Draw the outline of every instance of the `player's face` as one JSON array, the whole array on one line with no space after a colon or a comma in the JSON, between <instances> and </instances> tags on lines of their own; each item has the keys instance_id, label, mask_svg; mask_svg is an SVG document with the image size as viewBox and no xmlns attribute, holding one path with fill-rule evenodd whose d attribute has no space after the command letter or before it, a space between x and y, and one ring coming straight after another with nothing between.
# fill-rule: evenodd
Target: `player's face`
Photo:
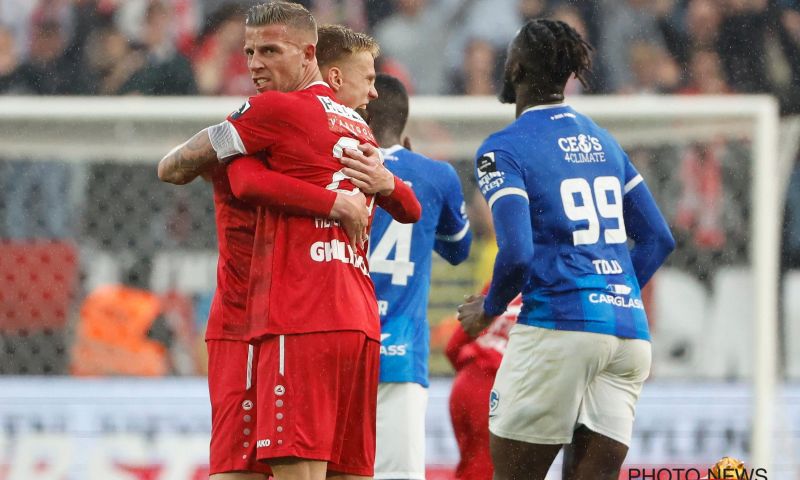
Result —
<instances>
[{"instance_id":1,"label":"player's face","mask_svg":"<svg viewBox=\"0 0 800 480\"><path fill-rule=\"evenodd\" d=\"M305 53L304 37L301 33L284 25L266 25L266 26L245 27L245 41L244 52L247 56L248 66L255 87L259 93L267 91L278 91L287 92L296 90L300 85L307 60Z\"/></svg>"},{"instance_id":2,"label":"player's face","mask_svg":"<svg viewBox=\"0 0 800 480\"><path fill-rule=\"evenodd\" d=\"M374 59L371 53L366 51L361 51L351 55L341 63L342 79L342 83L339 89L335 94L341 103L353 109L364 109L370 101L376 99L378 95L374 85L376 76L374 64Z\"/></svg>"}]
</instances>

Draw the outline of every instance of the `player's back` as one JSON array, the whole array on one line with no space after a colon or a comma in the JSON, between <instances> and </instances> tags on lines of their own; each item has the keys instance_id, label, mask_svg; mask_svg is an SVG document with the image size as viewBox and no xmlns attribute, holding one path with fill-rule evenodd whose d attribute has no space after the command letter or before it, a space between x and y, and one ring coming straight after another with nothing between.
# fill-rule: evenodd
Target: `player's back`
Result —
<instances>
[{"instance_id":1,"label":"player's back","mask_svg":"<svg viewBox=\"0 0 800 480\"><path fill-rule=\"evenodd\" d=\"M257 228L256 255L258 262L253 264L251 285L261 285L265 291L251 291L247 313L251 321L251 336L344 330L360 330L377 340L380 334L373 287L369 277L365 251L362 247L352 248L343 229L334 221L289 215L260 208L259 224L268 223L271 228ZM342 166L339 161L344 148L355 148L360 143L374 143L374 138L368 126L356 112L339 104L327 84L318 82L301 91L288 93L268 92L251 98L247 106L229 118L248 152L260 152L271 169L329 189L349 192L355 188L341 172ZM368 204L372 205L374 199L368 196Z\"/></svg>"},{"instance_id":2,"label":"player's back","mask_svg":"<svg viewBox=\"0 0 800 480\"><path fill-rule=\"evenodd\" d=\"M629 253L623 211L623 195L642 180L615 139L587 117L564 105L530 108L505 129L489 137L480 150L477 168L480 187L490 204L505 195L523 193L529 200L534 247L534 258L529 279L523 290L524 306L518 322L556 329L589 331L633 338L649 338L641 296Z\"/></svg>"},{"instance_id":3,"label":"player's back","mask_svg":"<svg viewBox=\"0 0 800 480\"><path fill-rule=\"evenodd\" d=\"M249 331L246 314L246 307L250 265L253 252L254 230L257 220L255 209L235 197L232 192L225 167L218 167L212 177L213 192L219 256L218 260L216 289L213 298L206 331L206 340L247 340Z\"/></svg>"},{"instance_id":4,"label":"player's back","mask_svg":"<svg viewBox=\"0 0 800 480\"><path fill-rule=\"evenodd\" d=\"M437 242L459 242L467 237L469 226L464 210L463 195L458 177L452 166L444 162L436 161L396 145L384 150L385 165L394 175L403 179L413 190L422 207L422 216L416 224L402 224L393 220L388 213L380 209L376 211L371 233L370 250L370 271L378 301L382 335L381 382L415 382L428 386L429 330L427 316L433 250L437 250Z\"/></svg>"}]
</instances>

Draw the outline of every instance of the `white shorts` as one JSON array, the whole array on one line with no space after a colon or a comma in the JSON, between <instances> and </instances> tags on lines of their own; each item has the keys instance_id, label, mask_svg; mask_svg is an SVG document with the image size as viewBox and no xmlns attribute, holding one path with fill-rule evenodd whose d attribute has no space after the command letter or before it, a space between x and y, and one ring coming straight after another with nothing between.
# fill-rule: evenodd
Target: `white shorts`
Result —
<instances>
[{"instance_id":1,"label":"white shorts","mask_svg":"<svg viewBox=\"0 0 800 480\"><path fill-rule=\"evenodd\" d=\"M631 438L636 404L644 382L649 375L651 360L651 344L645 340L623 339L614 336L584 332L553 330L518 324L511 329L507 349L496 378L490 399L489 425L491 433L503 438L537 444L571 444L574 430L580 425L629 446Z\"/></svg>"},{"instance_id":2,"label":"white shorts","mask_svg":"<svg viewBox=\"0 0 800 480\"><path fill-rule=\"evenodd\" d=\"M375 470L374 479L402 479L425 480L425 418L428 396L428 390L418 383L379 383L377 409L377 432Z\"/></svg>"}]
</instances>

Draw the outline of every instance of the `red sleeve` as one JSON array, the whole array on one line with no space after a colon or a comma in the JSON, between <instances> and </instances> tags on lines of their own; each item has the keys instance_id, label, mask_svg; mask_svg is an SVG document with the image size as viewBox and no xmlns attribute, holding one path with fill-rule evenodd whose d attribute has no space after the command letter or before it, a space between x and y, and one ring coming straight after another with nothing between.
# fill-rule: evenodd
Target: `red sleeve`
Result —
<instances>
[{"instance_id":1,"label":"red sleeve","mask_svg":"<svg viewBox=\"0 0 800 480\"><path fill-rule=\"evenodd\" d=\"M294 178L268 169L257 157L248 156L238 158L226 167L233 195L242 200L257 205L273 207L293 215L323 217L328 217L336 199L336 192Z\"/></svg>"},{"instance_id":2,"label":"red sleeve","mask_svg":"<svg viewBox=\"0 0 800 480\"><path fill-rule=\"evenodd\" d=\"M279 92L265 92L251 97L236 111L229 115L227 119L236 131L246 154L252 154L266 149L273 145L280 134L278 121L280 117L278 113L285 101Z\"/></svg>"},{"instance_id":3,"label":"red sleeve","mask_svg":"<svg viewBox=\"0 0 800 480\"><path fill-rule=\"evenodd\" d=\"M445 354L456 371L460 370L463 365L459 364L459 355L463 347L471 343L474 339L467 335L459 323L456 328L447 345L445 350Z\"/></svg>"},{"instance_id":4,"label":"red sleeve","mask_svg":"<svg viewBox=\"0 0 800 480\"><path fill-rule=\"evenodd\" d=\"M420 219L421 213L421 206L412 189L396 176L394 176L395 186L393 193L388 196L384 196L378 195L376 200L378 205L391 215L393 219L401 223L415 223Z\"/></svg>"}]
</instances>

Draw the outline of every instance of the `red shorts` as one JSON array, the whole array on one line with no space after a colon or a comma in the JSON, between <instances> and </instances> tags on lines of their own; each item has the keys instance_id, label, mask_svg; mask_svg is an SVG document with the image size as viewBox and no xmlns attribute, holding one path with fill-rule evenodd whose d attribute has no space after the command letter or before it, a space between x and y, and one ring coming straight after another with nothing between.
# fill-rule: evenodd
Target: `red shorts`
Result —
<instances>
[{"instance_id":1,"label":"red shorts","mask_svg":"<svg viewBox=\"0 0 800 480\"><path fill-rule=\"evenodd\" d=\"M256 460L256 449L257 409L256 370L258 349L243 341L219 340L207 340L209 390L212 409L212 430L210 448L210 474L240 471L268 473L270 469Z\"/></svg>"},{"instance_id":2,"label":"red shorts","mask_svg":"<svg viewBox=\"0 0 800 480\"><path fill-rule=\"evenodd\" d=\"M453 428L460 454L460 460L456 469L455 478L468 480L473 479L490 479L493 475L493 465L490 452L488 419L489 407L489 399L494 380L494 374L487 372L476 363L472 362L458 371L454 379L450 399L450 411Z\"/></svg>"},{"instance_id":3,"label":"red shorts","mask_svg":"<svg viewBox=\"0 0 800 480\"><path fill-rule=\"evenodd\" d=\"M373 476L375 455L377 390L379 369L379 343L369 339L360 331L337 331L267 337L260 344L258 371L259 376L258 391L259 416L258 420L257 455L260 460L288 457L328 461L328 472L367 476Z\"/></svg>"}]
</instances>

